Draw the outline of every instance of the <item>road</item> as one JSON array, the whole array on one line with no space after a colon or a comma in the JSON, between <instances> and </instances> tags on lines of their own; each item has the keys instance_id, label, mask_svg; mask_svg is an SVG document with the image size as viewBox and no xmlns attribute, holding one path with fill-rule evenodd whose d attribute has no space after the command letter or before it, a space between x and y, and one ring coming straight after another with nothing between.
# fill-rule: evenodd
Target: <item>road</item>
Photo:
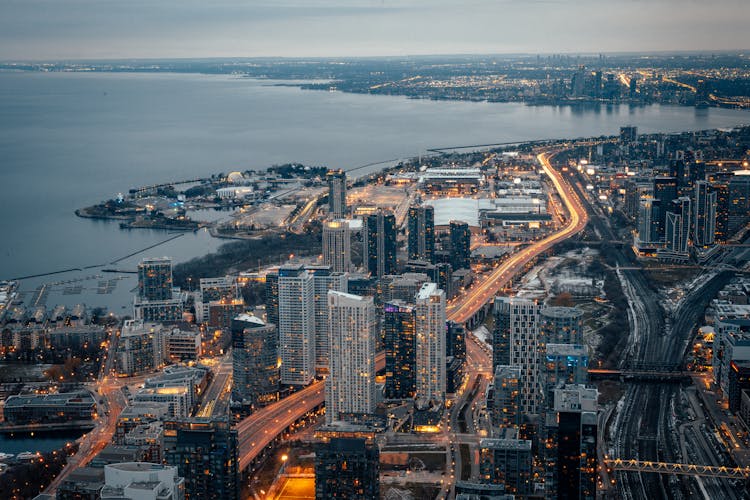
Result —
<instances>
[{"instance_id":1,"label":"road","mask_svg":"<svg viewBox=\"0 0 750 500\"><path fill-rule=\"evenodd\" d=\"M213 371L214 377L211 383L208 387L202 399L202 404L196 415L200 417L205 417L225 415L228 409L231 393L232 369L232 353L230 348Z\"/></svg>"},{"instance_id":2,"label":"road","mask_svg":"<svg viewBox=\"0 0 750 500\"><path fill-rule=\"evenodd\" d=\"M513 254L504 262L486 276L474 283L461 298L449 305L447 311L448 319L460 323L465 323L496 295L504 287L530 262L539 255L561 242L580 232L585 228L589 217L579 197L569 183L564 180L561 174L551 167L550 159L554 156L555 152L546 152L538 154L537 158L541 166L552 182L558 194L563 201L570 215L569 219L563 228L548 236Z\"/></svg>"},{"instance_id":3,"label":"road","mask_svg":"<svg viewBox=\"0 0 750 500\"><path fill-rule=\"evenodd\" d=\"M317 407L323 405L325 400L324 381L317 381L305 388L285 398L278 402L261 409L243 420L236 425L239 441L240 470L244 470L275 438L283 433L292 424ZM385 368L385 355L381 352L376 357L376 372Z\"/></svg>"}]
</instances>

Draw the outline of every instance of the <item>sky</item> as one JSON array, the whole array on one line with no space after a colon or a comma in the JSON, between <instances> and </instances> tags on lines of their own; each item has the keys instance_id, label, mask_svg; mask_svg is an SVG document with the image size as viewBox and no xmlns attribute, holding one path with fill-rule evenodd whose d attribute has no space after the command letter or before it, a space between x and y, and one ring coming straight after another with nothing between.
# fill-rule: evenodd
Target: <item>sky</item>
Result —
<instances>
[{"instance_id":1,"label":"sky","mask_svg":"<svg viewBox=\"0 0 750 500\"><path fill-rule=\"evenodd\" d=\"M0 60L121 59L132 58L372 56L435 54L578 53L750 49L747 27L750 23L750 0L313 0L0 0Z\"/></svg>"}]
</instances>

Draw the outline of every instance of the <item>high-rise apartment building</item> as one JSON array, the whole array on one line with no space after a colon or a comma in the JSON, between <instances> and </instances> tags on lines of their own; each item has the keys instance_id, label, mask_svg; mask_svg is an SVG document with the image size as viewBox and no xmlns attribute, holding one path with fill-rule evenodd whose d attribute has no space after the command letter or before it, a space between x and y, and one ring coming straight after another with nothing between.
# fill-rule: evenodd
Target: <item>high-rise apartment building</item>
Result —
<instances>
[{"instance_id":1,"label":"high-rise apartment building","mask_svg":"<svg viewBox=\"0 0 750 500\"><path fill-rule=\"evenodd\" d=\"M450 238L452 263L453 269L468 269L470 266L471 250L471 232L467 223L459 221L450 221Z\"/></svg>"},{"instance_id":2,"label":"high-rise apartment building","mask_svg":"<svg viewBox=\"0 0 750 500\"><path fill-rule=\"evenodd\" d=\"M315 329L315 364L316 370L327 372L329 363L329 353L328 318L329 307L327 295L329 291L347 292L348 288L347 274L340 272L333 272L331 266L308 266L304 269L313 276L314 294Z\"/></svg>"},{"instance_id":3,"label":"high-rise apartment building","mask_svg":"<svg viewBox=\"0 0 750 500\"><path fill-rule=\"evenodd\" d=\"M346 172L340 170L328 170L326 177L329 190L328 201L329 213L332 218L341 218L345 216L347 211L347 202L346 200L347 186Z\"/></svg>"},{"instance_id":4,"label":"high-rise apartment building","mask_svg":"<svg viewBox=\"0 0 750 500\"><path fill-rule=\"evenodd\" d=\"M163 364L164 356L164 334L161 325L154 323L145 323L139 320L126 320L122 328L114 359L116 371L123 376L134 376L153 371Z\"/></svg>"},{"instance_id":5,"label":"high-rise apartment building","mask_svg":"<svg viewBox=\"0 0 750 500\"><path fill-rule=\"evenodd\" d=\"M264 322L259 318L247 314L243 314L233 318L231 327L232 339L232 360L233 364L232 379L232 401L251 411L278 400L279 394L278 334L276 325Z\"/></svg>"},{"instance_id":6,"label":"high-rise apartment building","mask_svg":"<svg viewBox=\"0 0 750 500\"><path fill-rule=\"evenodd\" d=\"M671 202L678 197L676 177L668 176L658 176L653 179L653 195L654 201L652 204L652 229L651 233L652 237L651 241L654 242L663 240L665 236L665 229L666 213Z\"/></svg>"},{"instance_id":7,"label":"high-rise apartment building","mask_svg":"<svg viewBox=\"0 0 750 500\"><path fill-rule=\"evenodd\" d=\"M689 197L682 197L673 200L666 214L665 246L668 251L681 254L687 254L688 250L691 222L691 201Z\"/></svg>"},{"instance_id":8,"label":"high-rise apartment building","mask_svg":"<svg viewBox=\"0 0 750 500\"><path fill-rule=\"evenodd\" d=\"M728 230L730 237L735 234L747 224L750 219L750 170L737 170L729 181L728 191L729 197L728 226Z\"/></svg>"},{"instance_id":9,"label":"high-rise apartment building","mask_svg":"<svg viewBox=\"0 0 750 500\"><path fill-rule=\"evenodd\" d=\"M445 344L446 326L446 308L445 293L434 283L425 283L416 295L416 369L416 392L415 396L417 406L425 408L433 404L443 404L445 400L446 384L445 370L446 366Z\"/></svg>"},{"instance_id":10,"label":"high-rise apartment building","mask_svg":"<svg viewBox=\"0 0 750 500\"><path fill-rule=\"evenodd\" d=\"M419 207L415 206L409 208L407 224L408 226L408 254L409 260L420 260L429 262L433 262L434 258L435 235L434 232L434 208L429 205Z\"/></svg>"},{"instance_id":11,"label":"high-rise apartment building","mask_svg":"<svg viewBox=\"0 0 750 500\"><path fill-rule=\"evenodd\" d=\"M517 429L509 428L504 430L504 438L486 438L480 440L480 473L482 482L492 484L504 484L506 493L522 497L529 494L533 491L532 475L533 471L532 441L519 439Z\"/></svg>"},{"instance_id":12,"label":"high-rise apartment building","mask_svg":"<svg viewBox=\"0 0 750 500\"><path fill-rule=\"evenodd\" d=\"M700 180L695 183L694 234L694 238L693 242L695 246L703 248L714 245L716 232L717 194L709 182L704 180Z\"/></svg>"},{"instance_id":13,"label":"high-rise apartment building","mask_svg":"<svg viewBox=\"0 0 750 500\"><path fill-rule=\"evenodd\" d=\"M380 210L376 213L363 216L363 265L366 271L377 277L394 273L396 269L396 225L395 216L391 213L386 213Z\"/></svg>"},{"instance_id":14,"label":"high-rise apartment building","mask_svg":"<svg viewBox=\"0 0 750 500\"><path fill-rule=\"evenodd\" d=\"M555 343L558 344L583 344L583 311L575 307L550 306L540 310L540 331L543 344Z\"/></svg>"},{"instance_id":15,"label":"high-rise apartment building","mask_svg":"<svg viewBox=\"0 0 750 500\"><path fill-rule=\"evenodd\" d=\"M170 258L166 257L160 258L151 258L143 259L138 266L138 296L141 300L158 301L171 299L173 283L172 274L172 262Z\"/></svg>"},{"instance_id":16,"label":"high-rise apartment building","mask_svg":"<svg viewBox=\"0 0 750 500\"><path fill-rule=\"evenodd\" d=\"M521 424L520 401L521 377L521 370L520 366L500 365L496 367L492 383L487 392L487 406L489 410L492 427L500 429L514 427L519 427Z\"/></svg>"},{"instance_id":17,"label":"high-rise apartment building","mask_svg":"<svg viewBox=\"0 0 750 500\"><path fill-rule=\"evenodd\" d=\"M335 499L368 500L380 497L379 472L379 451L377 443L370 439L347 437L335 437L317 444L315 448L315 487L317 499Z\"/></svg>"},{"instance_id":18,"label":"high-rise apartment building","mask_svg":"<svg viewBox=\"0 0 750 500\"><path fill-rule=\"evenodd\" d=\"M347 272L351 270L351 233L348 222L342 218L324 222L322 234L322 245L324 264L331 267L334 272Z\"/></svg>"},{"instance_id":19,"label":"high-rise apartment building","mask_svg":"<svg viewBox=\"0 0 750 500\"><path fill-rule=\"evenodd\" d=\"M179 476L185 478L185 500L217 499L215 500L240 499L240 482L237 431L233 429L227 418L190 418L164 422L164 447L167 464L177 467Z\"/></svg>"},{"instance_id":20,"label":"high-rise apartment building","mask_svg":"<svg viewBox=\"0 0 750 500\"><path fill-rule=\"evenodd\" d=\"M386 370L385 399L406 399L413 398L416 392L416 311L414 306L401 301L394 301L383 304L383 321Z\"/></svg>"},{"instance_id":21,"label":"high-rise apartment building","mask_svg":"<svg viewBox=\"0 0 750 500\"><path fill-rule=\"evenodd\" d=\"M553 409L554 403L554 391L569 384L586 384L588 380L588 365L589 359L586 346L578 344L553 344L546 344L544 356L544 363L541 375L545 410Z\"/></svg>"},{"instance_id":22,"label":"high-rise apartment building","mask_svg":"<svg viewBox=\"0 0 750 500\"><path fill-rule=\"evenodd\" d=\"M326 422L329 424L335 421L347 419L341 414L373 414L376 406L375 368L376 330L376 318L373 297L362 297L342 292L329 291L327 295L328 305L328 334L330 355L329 374L326 380Z\"/></svg>"},{"instance_id":23,"label":"high-rise apartment building","mask_svg":"<svg viewBox=\"0 0 750 500\"><path fill-rule=\"evenodd\" d=\"M307 385L315 375L315 316L314 283L313 275L300 266L287 266L279 269L278 275L279 333L279 348L281 360L281 383L291 385Z\"/></svg>"},{"instance_id":24,"label":"high-rise apartment building","mask_svg":"<svg viewBox=\"0 0 750 500\"><path fill-rule=\"evenodd\" d=\"M265 277L265 306L267 323L279 325L279 297L278 280L279 276L278 271L267 273Z\"/></svg>"},{"instance_id":25,"label":"high-rise apartment building","mask_svg":"<svg viewBox=\"0 0 750 500\"><path fill-rule=\"evenodd\" d=\"M518 366L522 369L521 382L521 394L520 409L522 414L536 414L541 399L540 382L539 327L539 311L540 307L535 300L524 299L513 297L501 297L496 299L496 306L497 315L501 321L500 327L496 329L493 348L504 352L503 356L498 355L498 361L507 356L509 363L498 363Z\"/></svg>"}]
</instances>

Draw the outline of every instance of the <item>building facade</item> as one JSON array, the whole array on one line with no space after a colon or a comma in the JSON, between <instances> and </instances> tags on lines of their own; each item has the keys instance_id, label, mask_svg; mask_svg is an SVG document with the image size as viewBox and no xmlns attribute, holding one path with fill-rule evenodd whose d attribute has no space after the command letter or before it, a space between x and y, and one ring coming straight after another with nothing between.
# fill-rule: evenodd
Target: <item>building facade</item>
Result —
<instances>
[{"instance_id":1,"label":"building facade","mask_svg":"<svg viewBox=\"0 0 750 500\"><path fill-rule=\"evenodd\" d=\"M307 385L315 375L315 316L314 283L313 275L299 266L289 266L280 268L278 278L279 328L279 348L281 360L281 383L291 385Z\"/></svg>"}]
</instances>

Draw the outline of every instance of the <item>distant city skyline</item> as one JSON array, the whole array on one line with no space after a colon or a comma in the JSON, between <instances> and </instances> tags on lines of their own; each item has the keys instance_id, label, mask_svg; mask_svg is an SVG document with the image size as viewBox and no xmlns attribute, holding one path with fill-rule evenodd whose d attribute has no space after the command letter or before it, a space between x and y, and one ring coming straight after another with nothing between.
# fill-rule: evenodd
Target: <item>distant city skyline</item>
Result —
<instances>
[{"instance_id":1,"label":"distant city skyline","mask_svg":"<svg viewBox=\"0 0 750 500\"><path fill-rule=\"evenodd\" d=\"M312 0L308 2L289 0L239 2L230 0L208 3L192 0L109 2L87 0L6 0L0 9L0 60L25 60L224 57L336 57L459 54L566 53L680 51L719 51L748 49L745 31L750 12L744 0L720 0L713 2L666 0L611 0L606 2L558 0L538 1L500 0L470 0L465 3L445 0Z\"/></svg>"}]
</instances>

